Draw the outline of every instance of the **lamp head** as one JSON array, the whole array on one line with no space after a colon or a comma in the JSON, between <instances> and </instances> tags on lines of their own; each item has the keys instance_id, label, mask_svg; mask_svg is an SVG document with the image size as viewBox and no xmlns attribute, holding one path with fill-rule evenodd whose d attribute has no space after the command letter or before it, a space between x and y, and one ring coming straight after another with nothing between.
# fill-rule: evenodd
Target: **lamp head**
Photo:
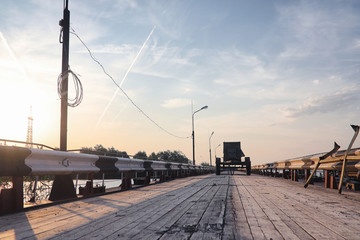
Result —
<instances>
[{"instance_id":1,"label":"lamp head","mask_svg":"<svg viewBox=\"0 0 360 240\"><path fill-rule=\"evenodd\" d=\"M201 110L206 109L208 108L207 104L206 106L202 107Z\"/></svg>"}]
</instances>

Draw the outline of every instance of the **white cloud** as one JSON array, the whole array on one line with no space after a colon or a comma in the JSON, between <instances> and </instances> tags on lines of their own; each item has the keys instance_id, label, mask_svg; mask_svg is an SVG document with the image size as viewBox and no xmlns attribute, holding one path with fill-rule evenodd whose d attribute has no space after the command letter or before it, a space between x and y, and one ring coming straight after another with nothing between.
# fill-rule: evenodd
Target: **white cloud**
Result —
<instances>
[{"instance_id":1,"label":"white cloud","mask_svg":"<svg viewBox=\"0 0 360 240\"><path fill-rule=\"evenodd\" d=\"M326 113L352 109L352 107L357 106L360 100L360 96L358 93L360 89L359 85L356 86L348 87L334 93L322 96L310 97L298 108L289 108L287 109L289 117L296 118L301 117L307 115L311 115L321 113Z\"/></svg>"},{"instance_id":2,"label":"white cloud","mask_svg":"<svg viewBox=\"0 0 360 240\"><path fill-rule=\"evenodd\" d=\"M175 99L171 99L165 100L165 101L162 105L163 107L168 108L177 108L187 106L191 104L190 99L180 98L173 98Z\"/></svg>"},{"instance_id":3,"label":"white cloud","mask_svg":"<svg viewBox=\"0 0 360 240\"><path fill-rule=\"evenodd\" d=\"M341 6L332 6L332 2L327 6L322 5L315 1L302 1L292 5L282 6L277 8L279 15L279 25L285 29L284 39L286 44L285 50L280 55L280 57L289 59L294 58L302 58L318 54L328 55L332 52L352 48L346 47L352 45L353 41L352 42L353 29L359 28L359 14L346 6L345 4Z\"/></svg>"}]
</instances>

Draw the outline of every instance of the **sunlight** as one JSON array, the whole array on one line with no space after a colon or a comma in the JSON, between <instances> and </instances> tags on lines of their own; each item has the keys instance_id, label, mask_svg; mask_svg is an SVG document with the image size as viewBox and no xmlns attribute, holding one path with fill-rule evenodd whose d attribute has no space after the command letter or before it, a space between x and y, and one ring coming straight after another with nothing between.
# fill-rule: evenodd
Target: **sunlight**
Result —
<instances>
[{"instance_id":1,"label":"sunlight","mask_svg":"<svg viewBox=\"0 0 360 240\"><path fill-rule=\"evenodd\" d=\"M30 107L32 107L32 116L34 120L33 125L33 142L36 142L37 137L41 135L46 135L46 132L52 132L45 129L51 127L54 117L50 110L55 108L48 99L56 99L54 96L54 92L45 91L41 86L37 86L35 82L30 78L28 73L16 54L11 48L3 34L0 31L0 50L5 53L1 58L0 63L4 70L0 74L0 102L2 112L0 122L0 138L5 139L21 141L26 141L27 132L28 118L30 115Z\"/></svg>"}]
</instances>

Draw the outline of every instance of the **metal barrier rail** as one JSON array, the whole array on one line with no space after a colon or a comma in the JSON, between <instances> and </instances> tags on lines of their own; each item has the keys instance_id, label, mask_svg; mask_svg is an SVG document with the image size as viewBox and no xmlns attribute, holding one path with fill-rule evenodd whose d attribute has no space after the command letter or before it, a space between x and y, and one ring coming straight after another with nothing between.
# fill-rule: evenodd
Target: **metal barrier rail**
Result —
<instances>
[{"instance_id":1,"label":"metal barrier rail","mask_svg":"<svg viewBox=\"0 0 360 240\"><path fill-rule=\"evenodd\" d=\"M320 159L320 153L319 155L309 158L302 158L290 160L282 161L252 166L252 170L270 170L277 169L281 170L286 169L298 169L296 170L305 169L314 169L316 165ZM317 168L320 170L341 170L343 159L344 161L345 151L340 151L321 161L322 164ZM360 148L351 149L347 157L348 163L346 166L346 171L353 171L360 170Z\"/></svg>"},{"instance_id":2,"label":"metal barrier rail","mask_svg":"<svg viewBox=\"0 0 360 240\"><path fill-rule=\"evenodd\" d=\"M286 179L291 178L292 181L298 181L299 178L303 176L305 180L305 184L304 187L307 188L309 184L313 184L315 179L313 177L318 170L322 170L325 182L325 188L337 189L341 193L345 173L348 173L349 176L356 177L356 179L348 179L346 183L346 188L352 190L360 190L360 148L352 149L349 148L345 151L336 151L341 147L334 143L334 149L327 153L311 155L311 157L305 157L259 165L253 166L252 171L255 173L269 176L282 177ZM278 170L282 170L281 174Z\"/></svg>"},{"instance_id":3,"label":"metal barrier rail","mask_svg":"<svg viewBox=\"0 0 360 240\"><path fill-rule=\"evenodd\" d=\"M119 173L122 179L121 190L132 189L132 179L136 180L139 184L150 184L150 179L152 172L155 177L161 181L170 180L179 177L183 177L200 174L205 174L215 172L215 167L196 166L187 164L159 161L146 160L107 156L101 156L89 154L48 150L11 146L6 146L0 145L0 176L12 177L12 189L0 189L0 214L13 211L18 211L23 209L23 176L32 176L55 175L49 200L54 201L69 199L73 199L77 197L72 177L75 174L88 174L89 180L84 188L78 188L82 195L88 195L105 192L105 186L94 187L93 182L93 174L102 173L104 179L105 173ZM36 189L33 190L34 196L35 200ZM137 175L142 172L142 176Z\"/></svg>"},{"instance_id":4,"label":"metal barrier rail","mask_svg":"<svg viewBox=\"0 0 360 240\"><path fill-rule=\"evenodd\" d=\"M106 156L100 156L88 154L47 150L8 146L0 146L0 176L20 176L59 175L63 175L83 173L108 173L134 171L159 171L176 170L199 171L210 171L215 169L210 167L196 166L188 164L166 162L125 158Z\"/></svg>"}]
</instances>

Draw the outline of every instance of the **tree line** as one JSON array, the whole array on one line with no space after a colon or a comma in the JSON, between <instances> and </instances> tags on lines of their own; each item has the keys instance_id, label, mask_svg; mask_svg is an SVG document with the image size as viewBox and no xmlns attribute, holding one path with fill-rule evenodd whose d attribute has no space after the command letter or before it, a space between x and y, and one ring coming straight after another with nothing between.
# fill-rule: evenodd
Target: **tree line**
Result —
<instances>
[{"instance_id":1,"label":"tree line","mask_svg":"<svg viewBox=\"0 0 360 240\"><path fill-rule=\"evenodd\" d=\"M135 155L131 156L136 159L151 160L156 161L175 162L180 163L191 164L191 161L180 151L176 151L178 150L172 151L168 150L166 151L161 151L157 153L153 152L149 155L147 155L145 151L138 151ZM130 158L130 154L129 156L126 151L122 151L118 150L113 147L109 148L105 148L102 144L98 144L93 147L82 147L80 152L83 153L101 155L112 156L119 157Z\"/></svg>"}]
</instances>

